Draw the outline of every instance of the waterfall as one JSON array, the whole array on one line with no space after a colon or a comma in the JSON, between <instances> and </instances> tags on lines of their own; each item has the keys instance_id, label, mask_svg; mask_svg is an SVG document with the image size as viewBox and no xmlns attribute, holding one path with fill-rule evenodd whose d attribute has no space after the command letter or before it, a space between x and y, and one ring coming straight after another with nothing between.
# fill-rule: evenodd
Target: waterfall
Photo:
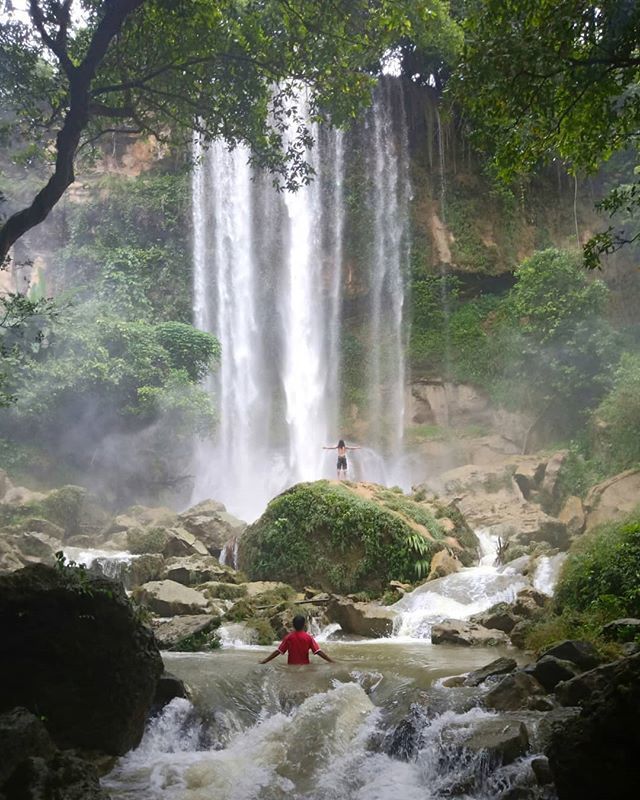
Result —
<instances>
[{"instance_id":1,"label":"waterfall","mask_svg":"<svg viewBox=\"0 0 640 800\"><path fill-rule=\"evenodd\" d=\"M369 456L354 460L351 476L383 481L401 454L404 410L404 277L407 255L407 227L409 195L407 134L401 82L386 79L375 89L373 106L363 123L344 133L311 120L303 90L296 97L295 124L285 135L284 147L290 146L298 121L304 121L315 144L306 154L315 178L295 191L276 191L270 176L250 166L250 152L239 145L230 151L221 141L205 148L197 137L194 141L195 168L192 185L194 241L194 321L197 327L215 333L222 346L221 366L210 387L216 399L220 422L215 442L198 445L194 502L209 496L223 501L232 512L250 521L261 514L270 498L294 482L335 476L335 459L321 448L351 433L343 424L342 342L350 321L345 313L346 243L354 226L345 187L359 181L349 154L359 136L367 152L364 194L357 199L371 212L373 228L369 252L358 255L358 263L348 269L358 271L358 286L367 287L354 315L364 321L358 330L366 350L366 415L371 433Z\"/></svg>"}]
</instances>

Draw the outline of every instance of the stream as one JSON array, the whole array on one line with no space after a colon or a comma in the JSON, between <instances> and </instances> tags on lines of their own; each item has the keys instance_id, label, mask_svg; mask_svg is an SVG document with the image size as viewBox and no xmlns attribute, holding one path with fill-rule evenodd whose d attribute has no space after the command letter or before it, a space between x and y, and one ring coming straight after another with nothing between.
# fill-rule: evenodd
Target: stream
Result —
<instances>
[{"instance_id":1,"label":"stream","mask_svg":"<svg viewBox=\"0 0 640 800\"><path fill-rule=\"evenodd\" d=\"M486 687L445 689L442 680L480 667L505 654L522 661L520 652L509 648L435 646L430 643L430 626L446 617L465 618L498 602L513 599L520 588L533 584L550 594L560 560L542 559L534 575L525 578L516 566L494 567L495 542L489 534L479 532L483 555L478 566L420 586L392 607L398 613L393 635L386 639L352 641L340 640L334 624L318 634L323 647L337 662L331 665L315 658L310 666L289 667L283 658L264 666L258 663L272 648L242 644L231 632L223 638L222 650L206 653L163 653L166 669L186 682L192 693L191 700L175 699L150 721L140 747L121 758L102 782L114 800L233 800L423 800L455 797L470 800L497 800L532 782L531 754L506 766L493 766L484 753L463 748L461 740L497 715L477 707ZM532 754L539 750L535 735L537 719L528 722Z\"/></svg>"}]
</instances>

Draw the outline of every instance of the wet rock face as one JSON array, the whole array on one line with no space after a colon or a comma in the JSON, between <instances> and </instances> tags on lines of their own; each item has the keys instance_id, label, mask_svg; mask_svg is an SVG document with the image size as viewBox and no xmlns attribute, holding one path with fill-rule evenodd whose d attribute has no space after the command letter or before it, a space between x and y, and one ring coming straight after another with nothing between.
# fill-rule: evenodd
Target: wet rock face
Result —
<instances>
[{"instance_id":1,"label":"wet rock face","mask_svg":"<svg viewBox=\"0 0 640 800\"><path fill-rule=\"evenodd\" d=\"M491 630L484 628L480 625L470 622L458 620L446 620L441 623L433 626L431 633L432 644L455 644L465 646L494 646L508 644L508 639L505 633L495 629Z\"/></svg>"},{"instance_id":2,"label":"wet rock face","mask_svg":"<svg viewBox=\"0 0 640 800\"><path fill-rule=\"evenodd\" d=\"M632 798L638 795L638 754L640 750L640 727L638 723L638 710L640 706L640 653L592 670L561 685L557 693L563 704L580 705L581 710L578 716L554 728L547 753L560 800L583 800L587 798Z\"/></svg>"},{"instance_id":3,"label":"wet rock face","mask_svg":"<svg viewBox=\"0 0 640 800\"><path fill-rule=\"evenodd\" d=\"M20 705L43 717L48 731L58 746L100 750L113 755L123 754L139 743L162 668L162 662L152 632L138 621L121 585L107 579L88 574L79 579L75 571L62 571L42 565L32 565L13 573L0 576L0 662L3 666L4 679L0 684L0 712Z\"/></svg>"},{"instance_id":4,"label":"wet rock face","mask_svg":"<svg viewBox=\"0 0 640 800\"><path fill-rule=\"evenodd\" d=\"M493 689L488 692L484 699L485 704L488 708L498 711L511 711L527 707L531 698L544 694L544 690L540 683L533 677L521 671L505 676Z\"/></svg>"}]
</instances>

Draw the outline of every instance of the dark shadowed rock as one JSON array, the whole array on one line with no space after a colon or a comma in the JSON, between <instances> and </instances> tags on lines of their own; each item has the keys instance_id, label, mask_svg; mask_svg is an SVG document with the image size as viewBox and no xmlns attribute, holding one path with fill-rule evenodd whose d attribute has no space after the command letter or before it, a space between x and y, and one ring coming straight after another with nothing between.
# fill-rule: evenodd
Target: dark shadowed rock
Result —
<instances>
[{"instance_id":1,"label":"dark shadowed rock","mask_svg":"<svg viewBox=\"0 0 640 800\"><path fill-rule=\"evenodd\" d=\"M514 614L525 619L536 619L542 616L548 597L542 593L532 588L525 588L518 593L512 609Z\"/></svg>"},{"instance_id":2,"label":"dark shadowed rock","mask_svg":"<svg viewBox=\"0 0 640 800\"><path fill-rule=\"evenodd\" d=\"M640 776L638 757L640 750L640 727L638 723L638 710L640 706L640 654L595 668L558 687L558 694L564 703L582 706L579 715L554 728L547 753L560 800L583 800L589 798L625 799L637 796Z\"/></svg>"},{"instance_id":3,"label":"dark shadowed rock","mask_svg":"<svg viewBox=\"0 0 640 800\"><path fill-rule=\"evenodd\" d=\"M532 627L533 624L531 620L522 620L516 624L509 635L511 642L515 647L524 648L527 636Z\"/></svg>"},{"instance_id":4,"label":"dark shadowed rock","mask_svg":"<svg viewBox=\"0 0 640 800\"><path fill-rule=\"evenodd\" d=\"M382 745L383 751L392 757L407 761L416 755L422 744L422 735L428 719L426 709L418 704L412 704L408 714L384 739Z\"/></svg>"},{"instance_id":5,"label":"dark shadowed rock","mask_svg":"<svg viewBox=\"0 0 640 800\"><path fill-rule=\"evenodd\" d=\"M535 678L544 688L548 692L552 692L560 682L569 680L577 675L580 670L576 665L569 661L563 660L550 655L545 655L535 663L524 668L524 671Z\"/></svg>"},{"instance_id":6,"label":"dark shadowed rock","mask_svg":"<svg viewBox=\"0 0 640 800\"><path fill-rule=\"evenodd\" d=\"M153 712L157 713L175 698L189 699L190 695L188 690L184 682L171 673L165 671L161 676L156 686L156 690L153 702Z\"/></svg>"},{"instance_id":7,"label":"dark shadowed rock","mask_svg":"<svg viewBox=\"0 0 640 800\"><path fill-rule=\"evenodd\" d=\"M511 632L519 620L519 618L513 611L511 606L506 603L500 603L488 610L474 615L470 617L470 621L475 622L486 628L500 630L508 634Z\"/></svg>"},{"instance_id":8,"label":"dark shadowed rock","mask_svg":"<svg viewBox=\"0 0 640 800\"><path fill-rule=\"evenodd\" d=\"M517 665L516 661L513 659L501 657L480 668L469 673L464 681L464 685L469 686L478 686L490 677L502 675L509 673L516 669Z\"/></svg>"},{"instance_id":9,"label":"dark shadowed rock","mask_svg":"<svg viewBox=\"0 0 640 800\"><path fill-rule=\"evenodd\" d=\"M594 646L589 642L581 640L566 640L544 650L541 654L541 656L549 655L562 660L569 661L584 669L591 669L599 665L602 659L599 656Z\"/></svg>"},{"instance_id":10,"label":"dark shadowed rock","mask_svg":"<svg viewBox=\"0 0 640 800\"><path fill-rule=\"evenodd\" d=\"M16 708L0 715L0 788L19 764L29 755L50 758L55 753L56 749L42 721L25 708Z\"/></svg>"},{"instance_id":11,"label":"dark shadowed rock","mask_svg":"<svg viewBox=\"0 0 640 800\"><path fill-rule=\"evenodd\" d=\"M120 584L79 570L60 570L41 565L31 565L12 574L0 576L0 656L4 677L0 685L0 712L21 705L45 719L47 729L58 746L100 750L115 755L123 754L139 743L162 669L162 662L152 632L138 620Z\"/></svg>"},{"instance_id":12,"label":"dark shadowed rock","mask_svg":"<svg viewBox=\"0 0 640 800\"><path fill-rule=\"evenodd\" d=\"M19 765L3 788L4 793L8 800L109 800L109 796L101 789L96 767L70 753L59 752L49 760L38 757L28 757Z\"/></svg>"},{"instance_id":13,"label":"dark shadowed rock","mask_svg":"<svg viewBox=\"0 0 640 800\"><path fill-rule=\"evenodd\" d=\"M526 707L530 698L544 694L544 688L536 679L522 671L518 671L505 677L492 689L484 696L484 702L487 707L499 711L511 711Z\"/></svg>"}]
</instances>

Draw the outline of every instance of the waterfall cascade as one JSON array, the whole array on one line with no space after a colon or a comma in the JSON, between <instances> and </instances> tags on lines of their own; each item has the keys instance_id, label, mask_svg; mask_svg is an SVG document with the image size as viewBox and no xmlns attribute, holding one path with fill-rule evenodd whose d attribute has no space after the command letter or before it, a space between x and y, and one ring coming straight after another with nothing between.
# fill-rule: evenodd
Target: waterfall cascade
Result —
<instances>
[{"instance_id":1,"label":"waterfall cascade","mask_svg":"<svg viewBox=\"0 0 640 800\"><path fill-rule=\"evenodd\" d=\"M334 476L334 459L321 449L343 435L349 409L345 409L343 339L354 335L362 346L363 402L356 412L367 441L349 477L404 483L398 472L402 447L404 408L404 357L405 321L403 317L409 191L407 134L401 82L384 78L374 92L374 102L362 124L345 133L306 120L316 144L308 154L316 179L296 192L275 190L270 177L250 167L250 153L240 146L230 150L220 141L205 149L197 138L193 144L197 162L193 180L194 270L194 322L200 328L215 333L221 342L223 363L211 387L216 396L220 422L215 444L200 447L194 500L213 495L244 519L255 519L272 496L294 482ZM370 224L366 253L347 254L345 245L355 227ZM344 286L349 280L356 286L348 297ZM357 191L358 213L352 211Z\"/></svg>"}]
</instances>

